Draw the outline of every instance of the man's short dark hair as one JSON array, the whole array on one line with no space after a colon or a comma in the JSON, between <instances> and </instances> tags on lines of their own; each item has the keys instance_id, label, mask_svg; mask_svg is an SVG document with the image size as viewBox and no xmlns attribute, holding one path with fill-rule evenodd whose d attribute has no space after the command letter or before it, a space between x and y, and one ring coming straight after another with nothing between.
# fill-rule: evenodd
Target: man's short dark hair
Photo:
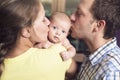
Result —
<instances>
[{"instance_id":1,"label":"man's short dark hair","mask_svg":"<svg viewBox=\"0 0 120 80\"><path fill-rule=\"evenodd\" d=\"M113 38L117 29L120 29L120 0L94 0L94 1L90 10L94 18L98 20L105 20L106 22L106 24L104 34L104 38L109 39L109 38Z\"/></svg>"}]
</instances>

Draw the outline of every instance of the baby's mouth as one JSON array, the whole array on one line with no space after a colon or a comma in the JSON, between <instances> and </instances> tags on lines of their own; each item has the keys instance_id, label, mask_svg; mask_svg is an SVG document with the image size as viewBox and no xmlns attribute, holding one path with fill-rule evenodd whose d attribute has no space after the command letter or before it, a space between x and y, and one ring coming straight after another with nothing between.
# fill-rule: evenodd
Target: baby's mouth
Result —
<instances>
[{"instance_id":1,"label":"baby's mouth","mask_svg":"<svg viewBox=\"0 0 120 80\"><path fill-rule=\"evenodd\" d=\"M54 39L57 41L59 41L59 38L56 36L54 36Z\"/></svg>"}]
</instances>

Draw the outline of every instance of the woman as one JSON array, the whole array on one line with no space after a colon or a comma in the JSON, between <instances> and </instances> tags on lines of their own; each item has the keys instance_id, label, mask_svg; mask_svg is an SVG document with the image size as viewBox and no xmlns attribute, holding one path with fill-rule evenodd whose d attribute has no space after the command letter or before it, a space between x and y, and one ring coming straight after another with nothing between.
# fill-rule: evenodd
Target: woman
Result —
<instances>
[{"instance_id":1,"label":"woman","mask_svg":"<svg viewBox=\"0 0 120 80\"><path fill-rule=\"evenodd\" d=\"M41 43L47 41L47 37L49 29L48 30L48 25L50 24L49 20L45 17L45 12L43 7L39 0L1 0L0 3L0 80L64 80L65 73L67 70L70 74L73 70L70 66L72 62L72 60L69 60L65 62L63 62L59 54L61 52L65 50L64 47L56 45L53 46L48 49L41 49L33 48L33 46L37 43ZM70 70L67 69L69 68Z\"/></svg>"}]
</instances>

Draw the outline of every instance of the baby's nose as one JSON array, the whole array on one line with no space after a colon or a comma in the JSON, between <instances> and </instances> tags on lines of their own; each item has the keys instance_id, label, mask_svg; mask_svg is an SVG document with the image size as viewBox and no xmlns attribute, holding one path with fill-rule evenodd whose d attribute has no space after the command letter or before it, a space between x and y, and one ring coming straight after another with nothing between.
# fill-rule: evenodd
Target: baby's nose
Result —
<instances>
[{"instance_id":1,"label":"baby's nose","mask_svg":"<svg viewBox=\"0 0 120 80\"><path fill-rule=\"evenodd\" d=\"M57 31L56 34L60 36L61 32L59 31Z\"/></svg>"}]
</instances>

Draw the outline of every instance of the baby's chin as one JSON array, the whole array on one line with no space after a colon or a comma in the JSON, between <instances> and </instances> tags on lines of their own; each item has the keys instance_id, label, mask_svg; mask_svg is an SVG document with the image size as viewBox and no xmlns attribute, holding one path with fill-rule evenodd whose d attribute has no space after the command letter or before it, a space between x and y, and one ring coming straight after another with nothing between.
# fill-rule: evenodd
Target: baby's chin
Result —
<instances>
[{"instance_id":1,"label":"baby's chin","mask_svg":"<svg viewBox=\"0 0 120 80\"><path fill-rule=\"evenodd\" d=\"M52 43L59 43L61 42L57 40L53 40Z\"/></svg>"}]
</instances>

